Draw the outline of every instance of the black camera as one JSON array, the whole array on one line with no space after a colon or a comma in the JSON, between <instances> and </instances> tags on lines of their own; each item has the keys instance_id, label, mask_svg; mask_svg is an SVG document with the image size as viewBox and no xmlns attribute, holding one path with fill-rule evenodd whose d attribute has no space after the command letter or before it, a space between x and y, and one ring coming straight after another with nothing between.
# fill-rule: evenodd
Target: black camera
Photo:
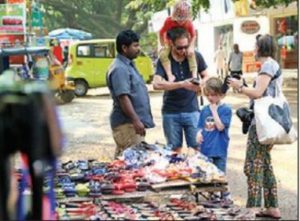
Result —
<instances>
[{"instance_id":1,"label":"black camera","mask_svg":"<svg viewBox=\"0 0 300 221\"><path fill-rule=\"evenodd\" d=\"M239 118L242 122L242 130L243 134L247 134L248 131L251 124L252 120L254 116L254 113L252 109L247 107L243 107L238 109L237 109L236 113Z\"/></svg>"},{"instance_id":2,"label":"black camera","mask_svg":"<svg viewBox=\"0 0 300 221\"><path fill-rule=\"evenodd\" d=\"M200 80L196 78L193 78L189 81L192 83L196 85L200 85Z\"/></svg>"},{"instance_id":3,"label":"black camera","mask_svg":"<svg viewBox=\"0 0 300 221\"><path fill-rule=\"evenodd\" d=\"M238 80L242 79L241 78L241 75L239 74L234 73L234 74L226 76L225 78L221 89L223 94L226 94L229 88L228 83L228 79L230 78L234 78ZM247 87L248 86L243 78L243 85Z\"/></svg>"}]
</instances>

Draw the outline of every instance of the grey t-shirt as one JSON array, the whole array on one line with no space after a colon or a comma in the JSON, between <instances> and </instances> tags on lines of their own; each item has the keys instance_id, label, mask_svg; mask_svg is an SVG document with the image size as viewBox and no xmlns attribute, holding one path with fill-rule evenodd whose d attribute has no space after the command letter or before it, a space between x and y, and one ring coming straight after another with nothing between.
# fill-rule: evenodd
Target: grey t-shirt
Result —
<instances>
[{"instance_id":1,"label":"grey t-shirt","mask_svg":"<svg viewBox=\"0 0 300 221\"><path fill-rule=\"evenodd\" d=\"M231 52L229 57L228 64L229 62L229 67L231 71L240 71L242 70L243 54L242 52L236 53L235 52Z\"/></svg>"},{"instance_id":2,"label":"grey t-shirt","mask_svg":"<svg viewBox=\"0 0 300 221\"><path fill-rule=\"evenodd\" d=\"M276 91L277 89L277 94L279 89L281 92L282 86L283 78L281 73L278 73L281 71L278 63L274 59L269 57L262 65L260 70L259 71L258 75L265 74L269 75L272 78L279 75L280 76L270 82L266 90L263 95L264 96L275 96Z\"/></svg>"},{"instance_id":3,"label":"grey t-shirt","mask_svg":"<svg viewBox=\"0 0 300 221\"><path fill-rule=\"evenodd\" d=\"M116 58L112 64L107 74L107 84L109 88L111 95L113 99L113 109L111 113L110 118L111 127L114 128L120 125L127 123L132 123L130 118L122 111L118 97L121 95L128 95L135 111L146 128L150 128L154 127L154 124L150 106L148 91L142 77L139 73L132 61L122 55L118 54Z\"/></svg>"}]
</instances>

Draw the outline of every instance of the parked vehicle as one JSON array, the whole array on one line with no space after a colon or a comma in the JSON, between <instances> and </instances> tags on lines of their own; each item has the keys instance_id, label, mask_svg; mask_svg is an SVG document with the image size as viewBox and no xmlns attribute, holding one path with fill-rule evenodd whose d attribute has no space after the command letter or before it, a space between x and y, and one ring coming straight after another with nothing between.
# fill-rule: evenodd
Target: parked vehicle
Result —
<instances>
[{"instance_id":1,"label":"parked vehicle","mask_svg":"<svg viewBox=\"0 0 300 221\"><path fill-rule=\"evenodd\" d=\"M46 57L49 62L50 66L45 68L49 68L49 77L48 79L51 90L54 92L56 102L60 104L67 103L71 102L75 97L74 90L74 82L65 79L65 73L63 67L60 63L56 61L50 49L46 47L17 47L15 48L4 48L0 49L0 74L6 69L14 67L15 71L20 77L24 79L31 78L30 73L30 69L35 65L33 57ZM27 63L23 64L11 65L9 57L13 56L26 56ZM27 70L26 69L26 67L30 68Z\"/></svg>"},{"instance_id":2,"label":"parked vehicle","mask_svg":"<svg viewBox=\"0 0 300 221\"><path fill-rule=\"evenodd\" d=\"M68 65L66 71L67 78L75 82L75 94L78 96L84 96L87 92L89 88L94 88L106 86L106 74L110 65L117 54L116 50L115 39L94 39L92 40L79 41L74 43L69 46L69 58ZM153 68L151 58L147 56L143 53L142 52L138 58L135 61L137 68L141 74L145 82L149 82L152 80L153 72Z\"/></svg>"}]
</instances>

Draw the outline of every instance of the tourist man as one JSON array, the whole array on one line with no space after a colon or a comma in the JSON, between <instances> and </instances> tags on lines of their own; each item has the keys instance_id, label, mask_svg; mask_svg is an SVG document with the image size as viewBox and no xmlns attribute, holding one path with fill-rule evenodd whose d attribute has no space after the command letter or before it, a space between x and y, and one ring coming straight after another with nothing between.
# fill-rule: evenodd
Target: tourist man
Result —
<instances>
[{"instance_id":1,"label":"tourist man","mask_svg":"<svg viewBox=\"0 0 300 221\"><path fill-rule=\"evenodd\" d=\"M171 49L170 56L172 73L175 75L175 82L168 82L166 73L160 61L157 62L157 67L153 82L154 89L159 90L164 90L162 113L164 135L165 135L167 143L175 151L180 151L182 147L183 135L184 133L187 146L192 148L197 149L198 145L195 138L197 131L197 124L199 116L199 108L197 96L197 93L200 89L197 80L193 79L190 71L187 56L187 50L190 44L189 35L185 29L181 28L173 28L168 33ZM208 77L208 74L206 70L207 66L201 54L197 52L195 52L197 64L197 69L201 78L200 85L202 85Z\"/></svg>"}]
</instances>

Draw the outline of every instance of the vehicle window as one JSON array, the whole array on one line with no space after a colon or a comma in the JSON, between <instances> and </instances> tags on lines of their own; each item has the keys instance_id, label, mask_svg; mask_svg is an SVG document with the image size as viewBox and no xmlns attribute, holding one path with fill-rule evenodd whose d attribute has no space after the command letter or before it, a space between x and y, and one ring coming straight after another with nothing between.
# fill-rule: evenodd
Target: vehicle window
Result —
<instances>
[{"instance_id":1,"label":"vehicle window","mask_svg":"<svg viewBox=\"0 0 300 221\"><path fill-rule=\"evenodd\" d=\"M114 58L114 49L112 44L102 44L100 45L94 45L94 56L100 58L98 57L103 58Z\"/></svg>"},{"instance_id":2,"label":"vehicle window","mask_svg":"<svg viewBox=\"0 0 300 221\"><path fill-rule=\"evenodd\" d=\"M91 50L90 45L79 45L77 48L77 56L80 57L91 57Z\"/></svg>"}]
</instances>

